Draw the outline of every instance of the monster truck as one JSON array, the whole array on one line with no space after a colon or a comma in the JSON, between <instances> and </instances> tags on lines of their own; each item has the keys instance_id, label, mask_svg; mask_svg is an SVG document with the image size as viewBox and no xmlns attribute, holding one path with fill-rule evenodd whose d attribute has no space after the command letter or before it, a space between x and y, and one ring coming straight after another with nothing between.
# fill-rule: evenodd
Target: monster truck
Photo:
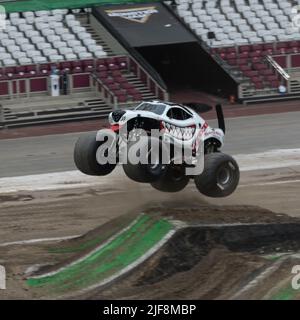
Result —
<instances>
[{"instance_id":1,"label":"monster truck","mask_svg":"<svg viewBox=\"0 0 300 320\"><path fill-rule=\"evenodd\" d=\"M224 142L225 130L225 123L221 105L216 106L219 128L211 128L199 114L212 108L208 106L199 104L179 104L157 101L149 101L141 103L133 109L112 111L109 116L111 131L101 129L96 133L89 133L79 137L74 150L74 160L78 169L85 174L90 175L103 176L112 172L120 160L120 149L117 147L119 140L125 141L128 147L126 153L139 137L140 144L139 152L147 155L152 160L146 163L128 161L122 164L125 174L134 181L142 183L150 183L155 189L166 192L177 192L185 188L192 178L199 192L209 197L226 197L233 193L238 186L240 174L237 162L229 155L220 152ZM187 168L196 166L198 150L201 144L204 156L204 169L198 175L187 175ZM188 160L184 158L179 164L175 159L175 152L176 146L183 146L191 150L191 156ZM168 150L170 154L170 161L166 163L162 162L161 154L167 141L172 147ZM101 162L97 153L105 143L109 146L102 151L102 157L110 155L114 156L115 162L111 161ZM156 139L160 151L155 158L152 153L151 142ZM151 135L154 128L160 132L159 137ZM140 135L141 129L147 135ZM127 130L122 130L125 126Z\"/></svg>"}]
</instances>

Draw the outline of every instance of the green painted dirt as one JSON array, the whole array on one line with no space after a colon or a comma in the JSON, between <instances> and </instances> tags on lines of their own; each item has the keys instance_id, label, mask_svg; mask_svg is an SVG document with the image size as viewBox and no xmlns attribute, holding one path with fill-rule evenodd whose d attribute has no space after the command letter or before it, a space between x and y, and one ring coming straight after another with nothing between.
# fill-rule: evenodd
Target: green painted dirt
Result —
<instances>
[{"instance_id":1,"label":"green painted dirt","mask_svg":"<svg viewBox=\"0 0 300 320\"><path fill-rule=\"evenodd\" d=\"M82 260L69 266L51 275L37 278L28 278L27 283L30 287L44 288L50 293L66 293L69 291L79 290L94 285L119 272L142 256L160 241L172 228L171 223L164 219L160 219L142 214L137 220L129 229L124 231L106 245L88 255Z\"/></svg>"}]
</instances>

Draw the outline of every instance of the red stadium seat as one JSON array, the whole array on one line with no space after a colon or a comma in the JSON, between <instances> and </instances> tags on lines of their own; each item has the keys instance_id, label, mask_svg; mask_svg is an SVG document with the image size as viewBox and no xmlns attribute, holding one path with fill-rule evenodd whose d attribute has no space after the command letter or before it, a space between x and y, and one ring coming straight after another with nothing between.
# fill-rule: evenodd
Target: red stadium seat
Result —
<instances>
[{"instance_id":1,"label":"red stadium seat","mask_svg":"<svg viewBox=\"0 0 300 320\"><path fill-rule=\"evenodd\" d=\"M90 59L86 60L82 60L82 65L85 72L92 72L94 69L94 60Z\"/></svg>"},{"instance_id":2,"label":"red stadium seat","mask_svg":"<svg viewBox=\"0 0 300 320\"><path fill-rule=\"evenodd\" d=\"M221 52L220 55L221 58L225 60L226 59L226 55L228 55L224 52Z\"/></svg>"},{"instance_id":3,"label":"red stadium seat","mask_svg":"<svg viewBox=\"0 0 300 320\"><path fill-rule=\"evenodd\" d=\"M240 68L241 71L250 71L251 69L252 68L248 65L241 65Z\"/></svg>"},{"instance_id":4,"label":"red stadium seat","mask_svg":"<svg viewBox=\"0 0 300 320\"><path fill-rule=\"evenodd\" d=\"M119 85L115 83L106 83L107 87L111 90L113 91L118 90L119 90Z\"/></svg>"},{"instance_id":5,"label":"red stadium seat","mask_svg":"<svg viewBox=\"0 0 300 320\"><path fill-rule=\"evenodd\" d=\"M248 45L243 45L239 47L239 49L240 53L245 52L250 52L251 51L251 47Z\"/></svg>"},{"instance_id":6,"label":"red stadium seat","mask_svg":"<svg viewBox=\"0 0 300 320\"><path fill-rule=\"evenodd\" d=\"M252 45L251 48L252 51L263 51L264 49L264 48L263 44L254 44L256 45Z\"/></svg>"},{"instance_id":7,"label":"red stadium seat","mask_svg":"<svg viewBox=\"0 0 300 320\"><path fill-rule=\"evenodd\" d=\"M232 53L226 54L226 57L225 55L226 60L236 59L237 56L235 52L230 52Z\"/></svg>"},{"instance_id":8,"label":"red stadium seat","mask_svg":"<svg viewBox=\"0 0 300 320\"><path fill-rule=\"evenodd\" d=\"M262 82L262 79L260 77L256 76L257 77L252 77L251 79L254 83L258 82Z\"/></svg>"},{"instance_id":9,"label":"red stadium seat","mask_svg":"<svg viewBox=\"0 0 300 320\"><path fill-rule=\"evenodd\" d=\"M249 55L249 57L254 58L255 57L259 57L263 54L262 53L261 51L253 51L255 52L250 52Z\"/></svg>"},{"instance_id":10,"label":"red stadium seat","mask_svg":"<svg viewBox=\"0 0 300 320\"><path fill-rule=\"evenodd\" d=\"M249 71L245 71L244 74L248 77L255 77L259 75L259 72L255 70L251 70Z\"/></svg>"},{"instance_id":11,"label":"red stadium seat","mask_svg":"<svg viewBox=\"0 0 300 320\"><path fill-rule=\"evenodd\" d=\"M108 69L106 65L104 64L98 64L96 68L97 71L107 71Z\"/></svg>"},{"instance_id":12,"label":"red stadium seat","mask_svg":"<svg viewBox=\"0 0 300 320\"><path fill-rule=\"evenodd\" d=\"M119 69L124 70L128 68L128 64L127 59L126 57L117 57L116 59L119 66Z\"/></svg>"},{"instance_id":13,"label":"red stadium seat","mask_svg":"<svg viewBox=\"0 0 300 320\"><path fill-rule=\"evenodd\" d=\"M98 72L98 77L101 78L107 78L108 77L108 73L105 71L102 71Z\"/></svg>"},{"instance_id":14,"label":"red stadium seat","mask_svg":"<svg viewBox=\"0 0 300 320\"><path fill-rule=\"evenodd\" d=\"M105 78L107 79L103 79L103 82L108 85L109 84L114 84L115 80L114 82L114 79L110 78Z\"/></svg>"},{"instance_id":15,"label":"red stadium seat","mask_svg":"<svg viewBox=\"0 0 300 320\"><path fill-rule=\"evenodd\" d=\"M274 47L273 44L264 44L263 47L263 54L266 55L272 55L274 51Z\"/></svg>"},{"instance_id":16,"label":"red stadium seat","mask_svg":"<svg viewBox=\"0 0 300 320\"><path fill-rule=\"evenodd\" d=\"M132 96L134 102L135 101L141 101L143 99L141 94L137 93L139 94L136 94Z\"/></svg>"},{"instance_id":17,"label":"red stadium seat","mask_svg":"<svg viewBox=\"0 0 300 320\"><path fill-rule=\"evenodd\" d=\"M264 69L266 70L261 70L261 72L260 73L265 76L272 75L274 74L273 70L269 69Z\"/></svg>"},{"instance_id":18,"label":"red stadium seat","mask_svg":"<svg viewBox=\"0 0 300 320\"><path fill-rule=\"evenodd\" d=\"M239 57L241 59L248 59L249 55L249 52L247 51L245 51L241 53L240 52Z\"/></svg>"},{"instance_id":19,"label":"red stadium seat","mask_svg":"<svg viewBox=\"0 0 300 320\"><path fill-rule=\"evenodd\" d=\"M61 62L60 64L60 68L61 70L70 71L72 69L72 65L71 62L70 62L64 61L66 62Z\"/></svg>"},{"instance_id":20,"label":"red stadium seat","mask_svg":"<svg viewBox=\"0 0 300 320\"><path fill-rule=\"evenodd\" d=\"M273 80L275 81L271 81L271 86L274 88L278 88L280 84L281 83L277 80Z\"/></svg>"},{"instance_id":21,"label":"red stadium seat","mask_svg":"<svg viewBox=\"0 0 300 320\"><path fill-rule=\"evenodd\" d=\"M269 67L265 64L259 63L261 64L253 64L253 68L254 70L258 70L259 71L264 70L268 68Z\"/></svg>"},{"instance_id":22,"label":"red stadium seat","mask_svg":"<svg viewBox=\"0 0 300 320\"><path fill-rule=\"evenodd\" d=\"M289 43L287 42L280 42L276 44L277 51L278 50L279 50L283 48L284 49L288 48L289 47Z\"/></svg>"},{"instance_id":23,"label":"red stadium seat","mask_svg":"<svg viewBox=\"0 0 300 320\"><path fill-rule=\"evenodd\" d=\"M231 53L235 53L236 55L236 51L237 53L236 47L230 47L226 48L226 53L230 54Z\"/></svg>"},{"instance_id":24,"label":"red stadium seat","mask_svg":"<svg viewBox=\"0 0 300 320\"><path fill-rule=\"evenodd\" d=\"M4 75L10 79L11 79L15 76L16 72L16 68L14 67L6 67L4 73Z\"/></svg>"},{"instance_id":25,"label":"red stadium seat","mask_svg":"<svg viewBox=\"0 0 300 320\"><path fill-rule=\"evenodd\" d=\"M75 73L81 73L83 71L82 66L82 65L81 61L74 61L70 64L72 64L72 72Z\"/></svg>"},{"instance_id":26,"label":"red stadium seat","mask_svg":"<svg viewBox=\"0 0 300 320\"><path fill-rule=\"evenodd\" d=\"M273 81L277 81L278 79L276 75L268 75L270 76L266 76L266 79L271 82Z\"/></svg>"},{"instance_id":27,"label":"red stadium seat","mask_svg":"<svg viewBox=\"0 0 300 320\"><path fill-rule=\"evenodd\" d=\"M261 57L253 57L252 59L252 63L255 64L256 63L260 63L261 61Z\"/></svg>"},{"instance_id":28,"label":"red stadium seat","mask_svg":"<svg viewBox=\"0 0 300 320\"><path fill-rule=\"evenodd\" d=\"M26 71L26 67L24 66L17 66L15 69L15 73L18 74L27 72Z\"/></svg>"},{"instance_id":29,"label":"red stadium seat","mask_svg":"<svg viewBox=\"0 0 300 320\"><path fill-rule=\"evenodd\" d=\"M114 77L121 77L122 75L121 71L119 70L115 70L111 72L111 75Z\"/></svg>"},{"instance_id":30,"label":"red stadium seat","mask_svg":"<svg viewBox=\"0 0 300 320\"><path fill-rule=\"evenodd\" d=\"M248 61L248 59L239 59L237 60L238 64L239 65L247 65Z\"/></svg>"},{"instance_id":31,"label":"red stadium seat","mask_svg":"<svg viewBox=\"0 0 300 320\"><path fill-rule=\"evenodd\" d=\"M117 95L118 102L123 103L127 102L127 96L124 94L120 95Z\"/></svg>"},{"instance_id":32,"label":"red stadium seat","mask_svg":"<svg viewBox=\"0 0 300 320\"><path fill-rule=\"evenodd\" d=\"M237 64L237 60L235 59L229 59L231 60L227 60L227 63L232 66L236 65Z\"/></svg>"},{"instance_id":33,"label":"red stadium seat","mask_svg":"<svg viewBox=\"0 0 300 320\"><path fill-rule=\"evenodd\" d=\"M140 93L139 92L136 88L135 88L131 88L133 89L129 89L127 90L128 94L130 94L132 96Z\"/></svg>"},{"instance_id":34,"label":"red stadium seat","mask_svg":"<svg viewBox=\"0 0 300 320\"><path fill-rule=\"evenodd\" d=\"M120 84L121 88L128 90L129 89L134 89L134 87L131 83L127 82L124 82Z\"/></svg>"},{"instance_id":35,"label":"red stadium seat","mask_svg":"<svg viewBox=\"0 0 300 320\"><path fill-rule=\"evenodd\" d=\"M126 78L121 76L122 77L114 77L114 81L116 81L118 83L122 83L127 82L127 79Z\"/></svg>"},{"instance_id":36,"label":"red stadium seat","mask_svg":"<svg viewBox=\"0 0 300 320\"><path fill-rule=\"evenodd\" d=\"M291 41L290 43L289 41L288 47L291 48L298 48L299 46L299 42L297 41Z\"/></svg>"},{"instance_id":37,"label":"red stadium seat","mask_svg":"<svg viewBox=\"0 0 300 320\"><path fill-rule=\"evenodd\" d=\"M118 64L114 63L109 63L108 65L108 69L112 71L114 70L118 70L119 68Z\"/></svg>"},{"instance_id":38,"label":"red stadium seat","mask_svg":"<svg viewBox=\"0 0 300 320\"><path fill-rule=\"evenodd\" d=\"M258 89L263 89L263 87L264 87L262 82L258 81L259 82L254 82L255 88Z\"/></svg>"}]
</instances>

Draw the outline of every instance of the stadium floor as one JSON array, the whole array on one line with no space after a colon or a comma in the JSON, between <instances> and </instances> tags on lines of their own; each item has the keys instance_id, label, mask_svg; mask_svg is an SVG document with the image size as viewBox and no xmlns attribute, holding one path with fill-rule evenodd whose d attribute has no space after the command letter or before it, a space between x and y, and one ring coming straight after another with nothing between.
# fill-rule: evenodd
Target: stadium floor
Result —
<instances>
[{"instance_id":1,"label":"stadium floor","mask_svg":"<svg viewBox=\"0 0 300 320\"><path fill-rule=\"evenodd\" d=\"M287 223L293 223L293 217L300 218L300 201L299 197L300 181L299 150L300 133L298 129L299 111L248 117L227 118L228 133L225 151L237 156L242 169L240 186L233 195L225 199L208 199L198 193L192 182L183 192L174 195L158 192L147 185L135 183L127 179L120 167L109 177L90 179L73 171L72 153L74 142L79 134L72 133L0 140L1 153L0 157L1 171L0 188L1 195L0 199L1 239L0 250L1 264L6 266L8 275L7 286L8 290L0 293L0 298L34 298L49 297L45 289L31 288L26 284L24 272L42 265L62 264L65 259L72 259L72 252L67 252L62 255L57 253L58 240L69 239L64 242L69 250L77 251L77 247L70 245L73 237L78 237L118 217L122 219L133 212L144 212L151 207L165 207L170 211L193 204L199 208L205 207L207 214L200 214L199 219L209 216L210 222L224 223L229 221L233 223L245 222L254 224L254 230L259 227L260 220L272 222L286 214ZM280 283L286 283L287 279L279 276L283 274L290 275L289 267L283 257L277 264L277 256L273 255L267 257L278 270L278 278L273 275L263 283L270 285L268 295L261 293L262 288L256 288L256 294L251 296L251 282L245 287L233 286L230 292L230 280L238 283L244 279L253 279L259 268L271 267L263 256L268 252L263 245L257 255L240 252L233 252L217 247L212 249L207 257L200 264L196 264L190 273L184 273L185 281L170 279L156 284L138 288L135 283L141 279L139 272L106 290L81 293L76 296L82 298L124 298L128 297L161 298L255 298L268 298L291 299L295 297L289 288L275 286ZM222 280L228 279L229 283L221 283L218 295L213 295L209 283L200 290L187 293L184 283L203 283L201 276L211 270L217 270L207 278L214 280L225 265L225 271ZM290 244L280 245L279 237L274 243L274 249L279 255L291 251ZM150 271L154 274L160 269L151 268L146 264L141 267ZM180 284L175 297L172 285L172 281ZM292 255L293 263L298 263L298 256ZM157 256L155 254L151 263L156 263ZM211 262L215 265L217 269L211 269ZM249 214L249 210L255 211L255 215ZM257 235L266 230L264 227ZM273 210L274 214L264 209ZM248 209L254 205L256 209ZM275 228L280 229L276 223Z\"/></svg>"},{"instance_id":2,"label":"stadium floor","mask_svg":"<svg viewBox=\"0 0 300 320\"><path fill-rule=\"evenodd\" d=\"M57 124L45 125L0 130L0 139L11 139L23 137L39 136L55 134L89 131L97 130L103 127L107 126L107 120L92 120ZM241 105L224 105L224 114L226 118L230 118L263 115L270 115L279 113L294 112L300 111L299 103L295 100L282 103L284 102L279 102L251 105L247 106ZM211 111L204 114L203 117L208 120L217 118L214 111ZM199 99L195 98L195 94L193 91L194 102L203 102L203 96L199 94ZM210 99L205 102L213 106L217 101L214 99ZM188 95L181 95L179 101L189 101L184 99L190 96Z\"/></svg>"}]
</instances>

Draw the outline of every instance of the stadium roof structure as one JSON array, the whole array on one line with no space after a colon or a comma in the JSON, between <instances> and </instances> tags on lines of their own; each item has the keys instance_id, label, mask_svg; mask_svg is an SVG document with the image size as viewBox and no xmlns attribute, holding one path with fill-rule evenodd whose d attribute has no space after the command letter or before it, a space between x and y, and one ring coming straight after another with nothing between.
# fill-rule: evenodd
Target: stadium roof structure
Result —
<instances>
[{"instance_id":1,"label":"stadium roof structure","mask_svg":"<svg viewBox=\"0 0 300 320\"><path fill-rule=\"evenodd\" d=\"M142 0L129 0L131 1L125 0L63 0L65 1L57 0L30 0L12 1L6 0L8 1L0 1L0 5L4 6L7 13L15 12L36 11L43 10L66 9L85 8L90 7L94 5L100 5L136 3L143 3L148 1Z\"/></svg>"}]
</instances>

